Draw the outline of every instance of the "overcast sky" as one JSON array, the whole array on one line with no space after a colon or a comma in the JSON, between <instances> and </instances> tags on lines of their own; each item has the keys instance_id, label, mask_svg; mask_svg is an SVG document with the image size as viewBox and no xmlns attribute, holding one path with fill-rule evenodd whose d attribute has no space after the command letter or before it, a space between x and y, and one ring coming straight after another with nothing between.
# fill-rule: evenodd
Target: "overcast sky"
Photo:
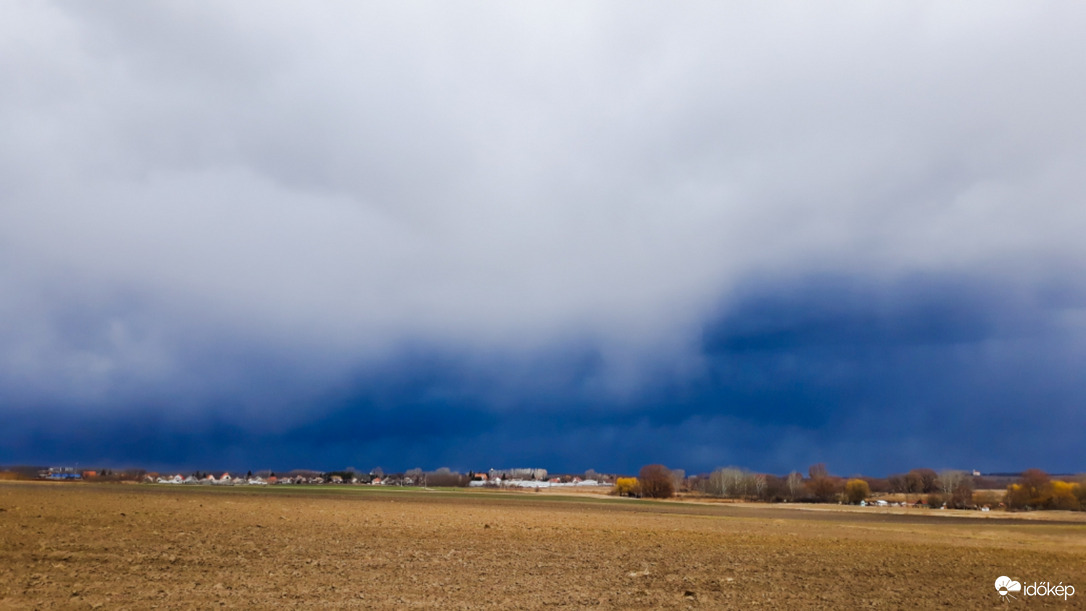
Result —
<instances>
[{"instance_id":1,"label":"overcast sky","mask_svg":"<svg viewBox=\"0 0 1086 611\"><path fill-rule=\"evenodd\" d=\"M1053 2L721 3L323 3L317 6L266 2L4 2L0 7L0 417L0 461L208 468L482 468L517 465L630 472L650 461L697 471L733 464L782 473L824 460L832 472L881 474L916 467L1084 471L1081 448L1086 417L1086 149L1086 5Z\"/></svg>"}]
</instances>

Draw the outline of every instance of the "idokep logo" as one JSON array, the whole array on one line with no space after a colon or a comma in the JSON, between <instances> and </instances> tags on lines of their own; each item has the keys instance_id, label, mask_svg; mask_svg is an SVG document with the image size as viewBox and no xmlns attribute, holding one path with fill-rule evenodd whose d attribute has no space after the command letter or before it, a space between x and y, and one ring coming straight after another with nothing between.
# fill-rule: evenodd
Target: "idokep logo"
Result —
<instances>
[{"instance_id":1,"label":"idokep logo","mask_svg":"<svg viewBox=\"0 0 1086 611\"><path fill-rule=\"evenodd\" d=\"M1006 576L1001 576L995 580L995 588L1002 597L1010 596L1012 598L1017 598L1010 593L1014 592L1021 592L1021 585L1018 581L1014 581Z\"/></svg>"},{"instance_id":2,"label":"idokep logo","mask_svg":"<svg viewBox=\"0 0 1086 611\"><path fill-rule=\"evenodd\" d=\"M1052 596L1061 597L1065 600L1074 595L1075 589L1071 584L1065 585L1061 582L1055 585L1048 582L1034 582L1024 587L1020 583L1006 576L1001 576L995 580L995 588L1004 601L1008 598L1018 599L1013 593L1019 592L1028 597L1043 596Z\"/></svg>"}]
</instances>

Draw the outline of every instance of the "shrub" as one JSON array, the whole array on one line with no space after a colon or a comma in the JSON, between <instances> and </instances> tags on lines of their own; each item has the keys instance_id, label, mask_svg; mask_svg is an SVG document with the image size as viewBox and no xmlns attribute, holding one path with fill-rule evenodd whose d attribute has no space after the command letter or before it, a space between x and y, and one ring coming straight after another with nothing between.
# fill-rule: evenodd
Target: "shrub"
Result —
<instances>
[{"instance_id":1,"label":"shrub","mask_svg":"<svg viewBox=\"0 0 1086 611\"><path fill-rule=\"evenodd\" d=\"M634 496L638 494L638 482L637 478L631 477L620 477L616 479L613 493L622 496Z\"/></svg>"},{"instance_id":2,"label":"shrub","mask_svg":"<svg viewBox=\"0 0 1086 611\"><path fill-rule=\"evenodd\" d=\"M1045 508L1051 500L1052 488L1052 483L1047 474L1043 471L1036 469L1031 469L1024 472L1017 483L1009 485L1004 500L1009 509L1038 509Z\"/></svg>"},{"instance_id":3,"label":"shrub","mask_svg":"<svg viewBox=\"0 0 1086 611\"><path fill-rule=\"evenodd\" d=\"M1075 485L1064 481L1055 480L1051 483L1049 496L1044 506L1048 509L1069 510L1076 510L1080 509L1080 504L1075 494Z\"/></svg>"},{"instance_id":4,"label":"shrub","mask_svg":"<svg viewBox=\"0 0 1086 611\"><path fill-rule=\"evenodd\" d=\"M845 486L845 495L848 502L852 504L857 504L866 499L871 493L869 484L865 480L859 479L849 479Z\"/></svg>"},{"instance_id":5,"label":"shrub","mask_svg":"<svg viewBox=\"0 0 1086 611\"><path fill-rule=\"evenodd\" d=\"M1003 501L1008 509L1014 510L1029 509L1029 501L1028 494L1021 484L1016 484L1008 485Z\"/></svg>"}]
</instances>

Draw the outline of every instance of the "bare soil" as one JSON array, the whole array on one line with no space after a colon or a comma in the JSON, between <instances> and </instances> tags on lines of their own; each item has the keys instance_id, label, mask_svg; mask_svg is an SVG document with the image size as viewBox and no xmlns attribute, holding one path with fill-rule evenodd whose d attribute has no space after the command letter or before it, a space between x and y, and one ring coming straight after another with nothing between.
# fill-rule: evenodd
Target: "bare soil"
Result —
<instances>
[{"instance_id":1,"label":"bare soil","mask_svg":"<svg viewBox=\"0 0 1086 611\"><path fill-rule=\"evenodd\" d=\"M658 502L532 494L337 488L229 488L0 482L0 609L377 608L621 608L973 608L1000 608L1004 603L992 585L1003 574L1027 584L1040 580L1076 586L1072 599L1022 597L1012 603L1065 608L1082 608L1086 599L1086 523L1008 519L948 519L916 514L813 511L793 508Z\"/></svg>"}]
</instances>

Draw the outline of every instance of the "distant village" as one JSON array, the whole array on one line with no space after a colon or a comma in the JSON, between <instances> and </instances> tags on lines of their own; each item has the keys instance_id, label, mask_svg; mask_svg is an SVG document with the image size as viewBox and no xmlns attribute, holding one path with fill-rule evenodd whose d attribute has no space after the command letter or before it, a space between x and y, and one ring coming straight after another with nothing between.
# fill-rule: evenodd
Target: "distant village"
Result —
<instances>
[{"instance_id":1,"label":"distant village","mask_svg":"<svg viewBox=\"0 0 1086 611\"><path fill-rule=\"evenodd\" d=\"M108 469L81 470L73 467L51 467L36 470L35 479L55 481L110 481L181 485L259 486L274 485L358 485L381 486L534 488L613 486L617 476L600 474L590 470L584 474L550 475L545 468L490 469L485 471L470 471L464 474L445 468L429 471L415 469L400 473L387 474L379 468L366 472L350 469L328 472L308 470L294 470L281 474L268 470L241 473L200 471L159 473L136 469L116 471Z\"/></svg>"}]
</instances>

